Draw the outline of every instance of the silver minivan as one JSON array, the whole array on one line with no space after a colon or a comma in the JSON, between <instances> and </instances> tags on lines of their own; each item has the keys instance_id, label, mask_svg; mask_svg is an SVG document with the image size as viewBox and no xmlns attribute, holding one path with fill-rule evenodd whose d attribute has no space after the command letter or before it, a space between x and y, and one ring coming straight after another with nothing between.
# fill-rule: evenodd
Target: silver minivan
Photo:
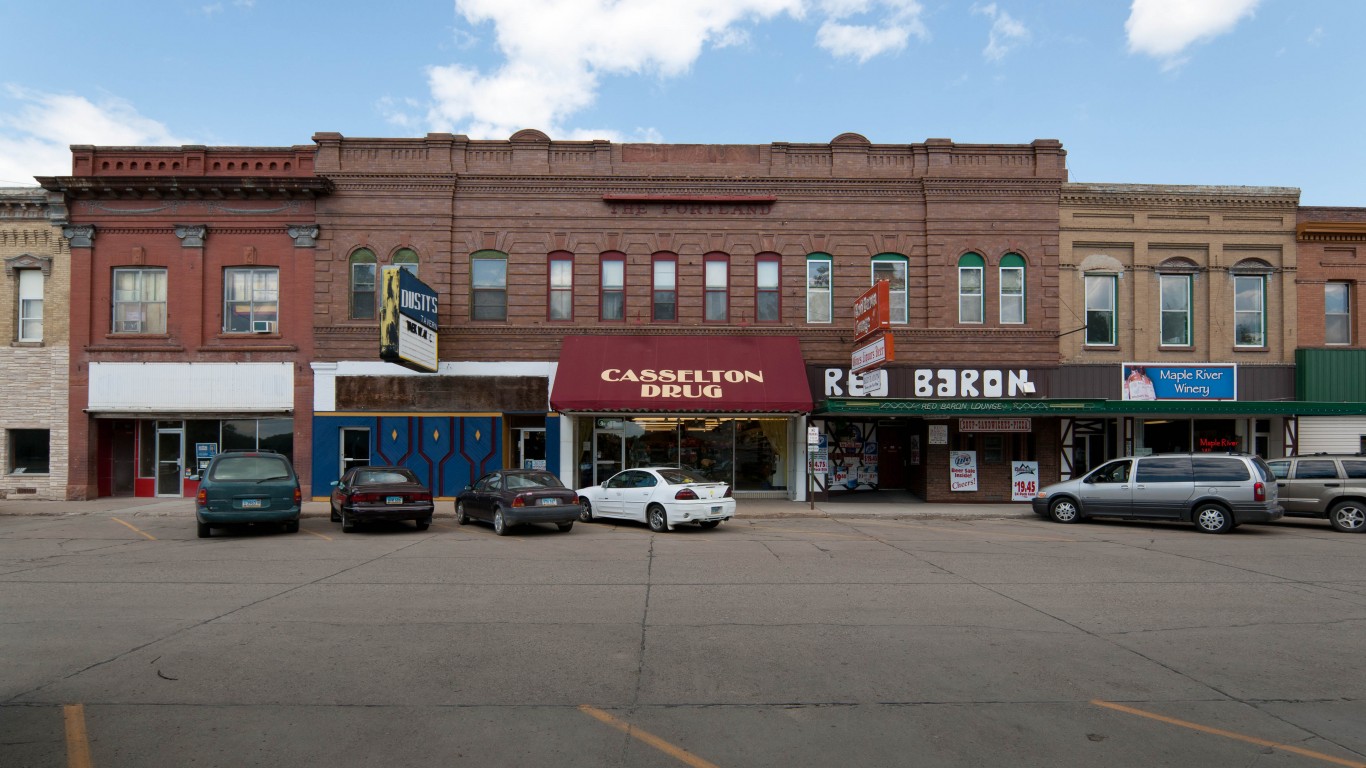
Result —
<instances>
[{"instance_id":1,"label":"silver minivan","mask_svg":"<svg viewBox=\"0 0 1366 768\"><path fill-rule=\"evenodd\" d=\"M1043 487L1032 502L1034 512L1060 523L1072 523L1086 517L1108 517L1189 522L1205 533L1227 533L1239 524L1271 522L1283 516L1271 468L1258 455L1191 453L1126 457L1109 461L1082 477Z\"/></svg>"}]
</instances>

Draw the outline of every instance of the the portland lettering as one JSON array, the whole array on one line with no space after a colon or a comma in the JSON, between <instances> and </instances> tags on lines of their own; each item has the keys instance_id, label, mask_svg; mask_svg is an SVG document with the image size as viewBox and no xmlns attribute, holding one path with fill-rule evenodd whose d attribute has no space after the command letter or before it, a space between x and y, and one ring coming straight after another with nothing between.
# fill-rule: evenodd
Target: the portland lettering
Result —
<instances>
[{"instance_id":1,"label":"the portland lettering","mask_svg":"<svg viewBox=\"0 0 1366 768\"><path fill-rule=\"evenodd\" d=\"M713 399L723 397L723 384L764 383L763 371L735 370L658 369L606 369L600 374L603 381L615 383L623 382L640 384L640 397L649 398Z\"/></svg>"},{"instance_id":2,"label":"the portland lettering","mask_svg":"<svg viewBox=\"0 0 1366 768\"><path fill-rule=\"evenodd\" d=\"M660 216L767 216L771 214L772 203L752 204L714 203L642 204L614 204L609 204L609 214L616 216L645 216L653 210Z\"/></svg>"}]
</instances>

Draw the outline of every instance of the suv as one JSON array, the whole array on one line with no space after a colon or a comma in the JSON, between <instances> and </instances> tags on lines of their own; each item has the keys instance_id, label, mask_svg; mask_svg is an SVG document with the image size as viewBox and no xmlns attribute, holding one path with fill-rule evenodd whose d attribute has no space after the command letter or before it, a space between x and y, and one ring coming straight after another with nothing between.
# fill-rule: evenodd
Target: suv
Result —
<instances>
[{"instance_id":1,"label":"suv","mask_svg":"<svg viewBox=\"0 0 1366 768\"><path fill-rule=\"evenodd\" d=\"M1271 469L1259 456L1244 454L1181 453L1119 458L1106 463L1082 477L1046 486L1032 501L1033 511L1061 523L1072 523L1086 516L1190 522L1206 533L1225 533L1240 524L1269 522L1280 518L1283 513Z\"/></svg>"},{"instance_id":2,"label":"suv","mask_svg":"<svg viewBox=\"0 0 1366 768\"><path fill-rule=\"evenodd\" d=\"M1366 455L1360 454L1316 454L1279 459L1268 462L1279 486L1279 494L1287 516L1327 519L1335 530L1345 532L1361 532L1366 529Z\"/></svg>"},{"instance_id":3,"label":"suv","mask_svg":"<svg viewBox=\"0 0 1366 768\"><path fill-rule=\"evenodd\" d=\"M195 513L199 539L211 536L211 528L264 523L282 524L285 532L292 533L299 530L302 497L298 478L289 461L281 454L264 451L230 451L214 455L203 474L196 498Z\"/></svg>"}]
</instances>

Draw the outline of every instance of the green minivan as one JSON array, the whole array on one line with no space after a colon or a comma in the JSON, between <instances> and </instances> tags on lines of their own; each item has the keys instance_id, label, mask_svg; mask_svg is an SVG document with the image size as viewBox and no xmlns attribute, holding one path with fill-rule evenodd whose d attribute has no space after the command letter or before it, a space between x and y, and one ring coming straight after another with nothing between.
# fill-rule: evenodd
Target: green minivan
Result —
<instances>
[{"instance_id":1,"label":"green minivan","mask_svg":"<svg viewBox=\"0 0 1366 768\"><path fill-rule=\"evenodd\" d=\"M203 475L196 498L195 513L199 538L209 538L212 528L263 524L280 524L288 534L299 531L302 496L298 478L288 459L281 454L264 451L230 451L214 455Z\"/></svg>"}]
</instances>

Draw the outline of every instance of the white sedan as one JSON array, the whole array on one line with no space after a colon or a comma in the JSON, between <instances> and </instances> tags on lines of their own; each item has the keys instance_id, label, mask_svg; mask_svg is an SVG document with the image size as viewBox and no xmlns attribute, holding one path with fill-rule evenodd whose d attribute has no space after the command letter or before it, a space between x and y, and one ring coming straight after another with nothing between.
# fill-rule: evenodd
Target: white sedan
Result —
<instances>
[{"instance_id":1,"label":"white sedan","mask_svg":"<svg viewBox=\"0 0 1366 768\"><path fill-rule=\"evenodd\" d=\"M604 483L576 491L584 508L579 518L586 522L596 518L618 518L647 523L653 531L664 532L684 523L695 523L708 530L733 517L736 506L729 484L710 480L693 470L675 467L632 468L615 474Z\"/></svg>"}]
</instances>

